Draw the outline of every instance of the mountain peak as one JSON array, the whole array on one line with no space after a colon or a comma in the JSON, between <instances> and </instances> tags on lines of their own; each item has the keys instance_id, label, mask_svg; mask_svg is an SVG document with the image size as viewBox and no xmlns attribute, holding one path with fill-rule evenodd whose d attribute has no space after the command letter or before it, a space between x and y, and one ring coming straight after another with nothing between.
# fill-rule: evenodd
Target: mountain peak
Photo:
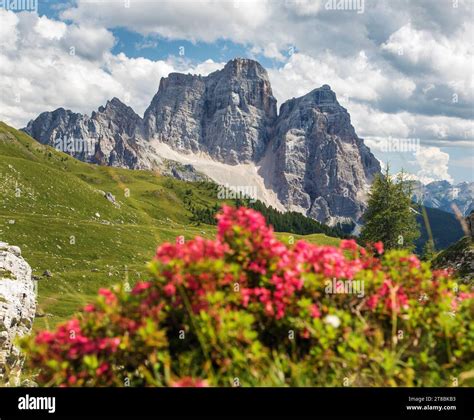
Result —
<instances>
[{"instance_id":1,"label":"mountain peak","mask_svg":"<svg viewBox=\"0 0 474 420\"><path fill-rule=\"evenodd\" d=\"M117 106L121 106L125 105L121 100L116 97L113 97L111 100L107 101L106 107L108 105Z\"/></svg>"},{"instance_id":2,"label":"mountain peak","mask_svg":"<svg viewBox=\"0 0 474 420\"><path fill-rule=\"evenodd\" d=\"M226 63L223 70L224 73L230 72L235 75L244 77L248 78L252 78L256 77L261 78L268 80L268 76L267 72L263 66L257 61L252 59L244 58L236 58Z\"/></svg>"},{"instance_id":3,"label":"mountain peak","mask_svg":"<svg viewBox=\"0 0 474 420\"><path fill-rule=\"evenodd\" d=\"M336 94L327 83L300 97L285 102L277 116L276 103L267 72L257 61L247 58L235 58L227 63L224 68L203 76L172 73L161 79L159 88L142 119L118 98L113 98L90 117L77 114L56 118L49 116L37 120L32 135L43 143L52 144L57 135L66 135L100 138L95 155L86 158L98 163L132 168L152 166L150 147L166 145L185 161L190 153L197 154L226 165L261 165L265 188L269 188L267 198L269 202L304 213L322 222L329 222L341 218L358 221L365 207L365 192L376 173L380 173L380 164L357 136L350 122L350 115L337 101ZM221 176L209 169L208 176L216 180ZM74 154L80 159L85 159L82 154Z\"/></svg>"},{"instance_id":4,"label":"mountain peak","mask_svg":"<svg viewBox=\"0 0 474 420\"><path fill-rule=\"evenodd\" d=\"M166 78L161 79L159 89L145 113L144 118L145 138L158 140L169 145L174 149L186 152L204 152L216 160L229 164L235 164L258 160L263 154L269 140L271 128L276 118L276 100L273 96L266 70L255 60L238 58L228 62L223 69L214 72L204 77L172 73Z\"/></svg>"},{"instance_id":5,"label":"mountain peak","mask_svg":"<svg viewBox=\"0 0 474 420\"><path fill-rule=\"evenodd\" d=\"M255 60L247 58L242 57L238 57L228 61L225 66L226 67L244 66L251 67L261 67L263 68L259 62Z\"/></svg>"},{"instance_id":6,"label":"mountain peak","mask_svg":"<svg viewBox=\"0 0 474 420\"><path fill-rule=\"evenodd\" d=\"M117 97L113 97L113 98L107 101L105 106L100 106L98 109L99 112L104 112L116 110L126 110L131 109L129 110L134 111L119 99Z\"/></svg>"},{"instance_id":7,"label":"mountain peak","mask_svg":"<svg viewBox=\"0 0 474 420\"><path fill-rule=\"evenodd\" d=\"M314 102L315 104L320 105L329 105L333 104L338 106L339 104L337 100L336 93L332 90L330 86L325 84L318 88L315 89L306 95L310 97Z\"/></svg>"},{"instance_id":8,"label":"mountain peak","mask_svg":"<svg viewBox=\"0 0 474 420\"><path fill-rule=\"evenodd\" d=\"M92 112L91 118L96 121L99 120L106 120L114 123L118 132L126 132L129 137L133 136L135 131L141 123L141 117L129 106L116 97L111 98L113 99L107 101L105 106L100 106L97 112Z\"/></svg>"}]
</instances>

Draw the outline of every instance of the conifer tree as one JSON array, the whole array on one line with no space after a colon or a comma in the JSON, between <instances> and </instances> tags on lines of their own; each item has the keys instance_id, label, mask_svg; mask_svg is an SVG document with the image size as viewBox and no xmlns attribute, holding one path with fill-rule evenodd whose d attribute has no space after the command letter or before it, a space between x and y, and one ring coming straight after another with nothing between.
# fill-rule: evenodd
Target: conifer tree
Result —
<instances>
[{"instance_id":1,"label":"conifer tree","mask_svg":"<svg viewBox=\"0 0 474 420\"><path fill-rule=\"evenodd\" d=\"M428 239L425 243L423 249L422 255L422 259L425 261L431 261L436 255L436 251L434 243L432 239Z\"/></svg>"},{"instance_id":2,"label":"conifer tree","mask_svg":"<svg viewBox=\"0 0 474 420\"><path fill-rule=\"evenodd\" d=\"M416 221L416 212L413 207L411 199L412 192L410 183L406 180L403 172L394 177L389 174L389 168L387 167L385 174L377 176L372 185L367 209L363 216L364 225L361 231L361 239L363 243L382 241L386 249L401 248L410 249L414 249L414 242L420 235L419 227Z\"/></svg>"}]
</instances>

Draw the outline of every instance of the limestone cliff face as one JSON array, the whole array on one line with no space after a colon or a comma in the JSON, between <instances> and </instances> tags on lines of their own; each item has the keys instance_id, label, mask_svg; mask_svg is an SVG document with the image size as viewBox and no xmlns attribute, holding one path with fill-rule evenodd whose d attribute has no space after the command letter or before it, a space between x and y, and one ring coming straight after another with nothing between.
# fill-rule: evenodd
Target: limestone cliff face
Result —
<instances>
[{"instance_id":1,"label":"limestone cliff face","mask_svg":"<svg viewBox=\"0 0 474 420\"><path fill-rule=\"evenodd\" d=\"M129 107L116 98L114 98L101 107L90 116L77 113L60 108L52 112L44 112L28 124L24 131L40 142L54 147L82 161L104 165L130 168L135 169L148 169L153 167L153 161L147 153L147 145L138 134L141 129L142 119Z\"/></svg>"},{"instance_id":2,"label":"limestone cliff face","mask_svg":"<svg viewBox=\"0 0 474 420\"><path fill-rule=\"evenodd\" d=\"M93 153L89 155L76 151L70 153L76 158L94 163L132 168L155 168L175 176L173 171L166 172L169 166L163 147L172 153L167 157L178 162L190 164L189 157L210 159L227 165L249 164L259 168L257 184L265 187L264 197L273 197L279 207L300 211L322 222L330 223L346 219L358 221L365 207L367 190L375 174L380 173L380 165L363 141L356 134L347 111L337 101L335 93L326 84L299 98L294 98L284 103L277 114L276 104L266 70L257 62L249 59L236 59L227 63L223 69L204 76L173 73L162 79L158 90L142 119L116 98L109 102L90 117L60 109L42 114L23 130L43 143L53 145L58 137L95 138ZM205 175L218 182L223 173L213 173L214 165L202 165ZM185 177L200 178L190 167ZM236 185L241 185L247 177L235 180Z\"/></svg>"},{"instance_id":3,"label":"limestone cliff face","mask_svg":"<svg viewBox=\"0 0 474 420\"><path fill-rule=\"evenodd\" d=\"M27 262L22 258L20 248L0 242L0 381L15 385L18 380L23 361L18 348L14 346L15 339L22 337L30 333L34 321L36 306L36 294L34 281L31 276L31 269Z\"/></svg>"},{"instance_id":4,"label":"limestone cliff face","mask_svg":"<svg viewBox=\"0 0 474 420\"><path fill-rule=\"evenodd\" d=\"M276 101L273 95L266 70L259 64L252 60L237 59L229 62L224 68L205 77L173 73L161 80L159 90L144 115L145 134L148 139L156 139L169 145L175 150L183 152L203 152L223 163L234 164L258 160L263 154L271 134L271 129L276 118Z\"/></svg>"},{"instance_id":5,"label":"limestone cliff face","mask_svg":"<svg viewBox=\"0 0 474 420\"><path fill-rule=\"evenodd\" d=\"M161 79L158 91L144 115L144 124L145 136L150 139L154 138L169 145L175 150L196 152L200 150L200 145L202 138L202 132L201 121L203 117L205 84L204 79L200 76L187 75L176 73L172 73L166 78Z\"/></svg>"},{"instance_id":6,"label":"limestone cliff face","mask_svg":"<svg viewBox=\"0 0 474 420\"><path fill-rule=\"evenodd\" d=\"M339 105L335 94L327 84L302 97L292 99L284 103L281 107L273 138L267 152L266 162L272 162L272 169L270 173L272 187L276 191L281 202L291 209L300 210L312 217L323 222L330 222L334 217L339 218L359 219L365 207L365 194L376 173L380 173L380 164L356 133L350 121L350 116L345 108Z\"/></svg>"}]
</instances>

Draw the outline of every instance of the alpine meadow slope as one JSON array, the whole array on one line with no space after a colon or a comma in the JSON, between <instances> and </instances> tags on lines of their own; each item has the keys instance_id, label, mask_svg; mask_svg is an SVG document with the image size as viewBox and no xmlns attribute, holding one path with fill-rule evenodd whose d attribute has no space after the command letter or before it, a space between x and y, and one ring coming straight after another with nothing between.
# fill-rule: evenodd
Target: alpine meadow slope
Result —
<instances>
[{"instance_id":1,"label":"alpine meadow slope","mask_svg":"<svg viewBox=\"0 0 474 420\"><path fill-rule=\"evenodd\" d=\"M24 258L31 266L39 288L39 300L35 328L52 326L69 317L94 296L99 288L118 283L132 286L146 271L146 264L150 261L157 246L167 241L174 242L179 235L187 239L197 236L210 237L215 233L215 226L197 222L189 206L191 200L195 209L213 209L225 202L216 198L216 185L206 181L188 182L165 176L157 172L125 169L84 163L50 147L42 145L27 135L0 122L0 193L2 200L0 211L0 240L20 246ZM308 235L308 241L323 244L338 245L339 239L321 234ZM299 235L280 233L280 238L299 237Z\"/></svg>"}]
</instances>

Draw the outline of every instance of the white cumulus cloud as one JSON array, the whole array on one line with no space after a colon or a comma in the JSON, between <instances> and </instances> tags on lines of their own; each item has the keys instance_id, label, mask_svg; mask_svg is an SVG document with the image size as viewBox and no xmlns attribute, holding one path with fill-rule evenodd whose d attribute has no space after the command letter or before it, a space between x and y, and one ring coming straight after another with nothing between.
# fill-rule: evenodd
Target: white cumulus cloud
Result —
<instances>
[{"instance_id":1,"label":"white cumulus cloud","mask_svg":"<svg viewBox=\"0 0 474 420\"><path fill-rule=\"evenodd\" d=\"M418 179L425 184L437 180L446 180L452 183L453 180L448 171L449 158L449 154L442 151L436 147L421 147L415 154L415 158L421 169L417 172Z\"/></svg>"},{"instance_id":2,"label":"white cumulus cloud","mask_svg":"<svg viewBox=\"0 0 474 420\"><path fill-rule=\"evenodd\" d=\"M67 25L61 22L29 13L16 14L0 9L0 42L8 39L4 48L0 48L0 119L18 128L25 126L29 120L37 117L41 112L54 110L59 107L70 109L76 112L88 113L102 105L115 96L131 106L138 113L142 115L158 88L160 79L175 71L205 75L222 67L224 63L217 63L212 60L207 60L196 65L171 59L154 61L143 57L131 58L122 53L114 56L110 51L115 42L113 34L106 29L89 26ZM8 31L9 37L1 36L3 30Z\"/></svg>"}]
</instances>

